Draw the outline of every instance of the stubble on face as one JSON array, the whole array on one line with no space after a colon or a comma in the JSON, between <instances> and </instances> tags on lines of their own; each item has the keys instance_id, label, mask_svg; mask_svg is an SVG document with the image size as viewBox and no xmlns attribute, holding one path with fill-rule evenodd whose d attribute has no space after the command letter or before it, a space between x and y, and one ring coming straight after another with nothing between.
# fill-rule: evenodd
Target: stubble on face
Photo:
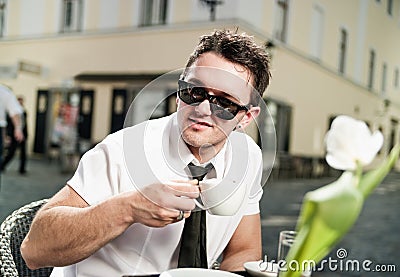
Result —
<instances>
[{"instance_id":1,"label":"stubble on face","mask_svg":"<svg viewBox=\"0 0 400 277\"><path fill-rule=\"evenodd\" d=\"M190 146L198 148L203 147L216 146L227 139L229 133L227 130L223 130L220 126L214 125L211 127L202 127L208 129L204 130L200 130L193 125L196 125L188 121L184 130L182 130L182 137L186 143Z\"/></svg>"},{"instance_id":2,"label":"stubble on face","mask_svg":"<svg viewBox=\"0 0 400 277\"><path fill-rule=\"evenodd\" d=\"M205 156L218 153L223 146L230 133L236 124L237 120L225 121L223 125L217 121L222 121L219 119L215 119L214 116L203 116L196 112L196 107L191 106L180 103L180 107L178 115L180 123L181 121L181 136L193 154ZM202 122L204 122L210 123L208 124ZM206 155L205 153L211 153Z\"/></svg>"}]
</instances>

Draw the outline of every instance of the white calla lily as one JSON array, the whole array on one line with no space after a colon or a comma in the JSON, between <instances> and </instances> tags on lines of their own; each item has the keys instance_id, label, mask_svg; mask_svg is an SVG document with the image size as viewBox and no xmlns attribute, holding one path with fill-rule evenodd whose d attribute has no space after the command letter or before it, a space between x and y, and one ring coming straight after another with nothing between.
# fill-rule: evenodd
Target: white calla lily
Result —
<instances>
[{"instance_id":1,"label":"white calla lily","mask_svg":"<svg viewBox=\"0 0 400 277\"><path fill-rule=\"evenodd\" d=\"M348 116L341 115L341 116L336 117L332 123L331 128L326 135L325 139L327 150L326 161L333 168L341 170L355 170L358 163L362 166L368 165L372 161L383 144L383 136L381 132L377 131L372 134L365 122L353 118Z\"/></svg>"}]
</instances>

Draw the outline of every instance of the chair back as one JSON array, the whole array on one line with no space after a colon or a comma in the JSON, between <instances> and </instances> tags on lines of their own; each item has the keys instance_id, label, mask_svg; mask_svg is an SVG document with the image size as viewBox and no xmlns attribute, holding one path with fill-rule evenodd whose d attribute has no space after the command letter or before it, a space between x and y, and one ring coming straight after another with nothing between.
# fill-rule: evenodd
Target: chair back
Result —
<instances>
[{"instance_id":1,"label":"chair back","mask_svg":"<svg viewBox=\"0 0 400 277\"><path fill-rule=\"evenodd\" d=\"M22 242L29 230L32 221L36 213L43 204L47 203L48 199L44 199L30 203L22 207L15 211L4 220L0 227L0 276L9 277L21 276L26 277L49 277L53 268L42 268L34 270L30 270L26 265L20 253L20 247Z\"/></svg>"}]
</instances>

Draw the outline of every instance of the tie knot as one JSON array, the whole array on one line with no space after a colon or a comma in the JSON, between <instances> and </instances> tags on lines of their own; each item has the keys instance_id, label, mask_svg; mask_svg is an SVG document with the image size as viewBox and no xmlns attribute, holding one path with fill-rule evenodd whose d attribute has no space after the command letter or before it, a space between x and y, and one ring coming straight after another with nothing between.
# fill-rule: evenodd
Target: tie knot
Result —
<instances>
[{"instance_id":1,"label":"tie knot","mask_svg":"<svg viewBox=\"0 0 400 277\"><path fill-rule=\"evenodd\" d=\"M188 164L188 167L191 173L193 179L197 179L199 181L203 180L203 179L210 171L213 167L212 163L207 164L205 167L201 166L198 166L194 165L192 162Z\"/></svg>"}]
</instances>

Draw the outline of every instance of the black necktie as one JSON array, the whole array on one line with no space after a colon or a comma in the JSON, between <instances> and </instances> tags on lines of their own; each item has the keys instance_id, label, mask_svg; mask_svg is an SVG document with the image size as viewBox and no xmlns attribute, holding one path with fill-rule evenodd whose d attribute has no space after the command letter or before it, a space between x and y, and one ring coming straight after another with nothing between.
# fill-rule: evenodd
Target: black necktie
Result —
<instances>
[{"instance_id":1,"label":"black necktie","mask_svg":"<svg viewBox=\"0 0 400 277\"><path fill-rule=\"evenodd\" d=\"M204 210L192 212L190 217L185 220L184 228L182 234L179 258L178 263L178 268L187 267L208 268L206 242L206 211ZM204 167L194 165L191 162L188 167L192 175L192 178L201 181L205 176L214 166L210 163Z\"/></svg>"}]
</instances>

